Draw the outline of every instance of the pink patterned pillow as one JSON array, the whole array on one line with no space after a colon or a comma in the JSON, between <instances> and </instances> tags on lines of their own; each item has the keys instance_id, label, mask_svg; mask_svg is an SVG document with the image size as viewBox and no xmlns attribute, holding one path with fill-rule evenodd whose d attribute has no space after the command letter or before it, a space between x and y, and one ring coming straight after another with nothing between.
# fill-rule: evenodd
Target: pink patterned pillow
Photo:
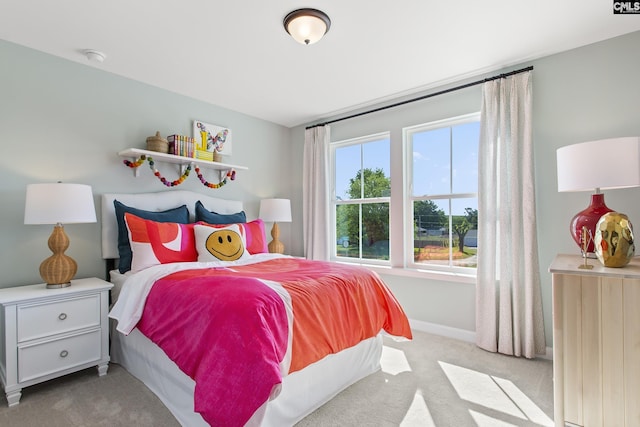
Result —
<instances>
[{"instance_id":1,"label":"pink patterned pillow","mask_svg":"<svg viewBox=\"0 0 640 427\"><path fill-rule=\"evenodd\" d=\"M246 241L246 248L250 255L251 254L268 253L268 248L263 219L257 219L246 223L237 223L237 225L243 228ZM206 225L210 227L219 228L226 227L232 224L211 224L201 221L196 224Z\"/></svg>"},{"instance_id":2,"label":"pink patterned pillow","mask_svg":"<svg viewBox=\"0 0 640 427\"><path fill-rule=\"evenodd\" d=\"M143 219L130 213L125 213L125 221L127 226L132 253L131 271L136 272L154 265L179 262L191 262L196 261L198 256L195 245L195 240L193 228L195 224L166 223Z\"/></svg>"}]
</instances>

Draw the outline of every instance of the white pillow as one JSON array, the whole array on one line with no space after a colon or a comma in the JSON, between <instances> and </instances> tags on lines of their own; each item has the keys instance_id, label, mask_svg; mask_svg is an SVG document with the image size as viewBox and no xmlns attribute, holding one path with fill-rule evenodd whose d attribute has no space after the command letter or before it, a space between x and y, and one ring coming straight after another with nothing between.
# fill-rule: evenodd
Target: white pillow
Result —
<instances>
[{"instance_id":1,"label":"white pillow","mask_svg":"<svg viewBox=\"0 0 640 427\"><path fill-rule=\"evenodd\" d=\"M246 242L243 230L239 225L234 224L221 228L216 228L205 225L196 224L194 228L196 247L199 262L220 261L234 261L249 258L250 254L246 249Z\"/></svg>"}]
</instances>

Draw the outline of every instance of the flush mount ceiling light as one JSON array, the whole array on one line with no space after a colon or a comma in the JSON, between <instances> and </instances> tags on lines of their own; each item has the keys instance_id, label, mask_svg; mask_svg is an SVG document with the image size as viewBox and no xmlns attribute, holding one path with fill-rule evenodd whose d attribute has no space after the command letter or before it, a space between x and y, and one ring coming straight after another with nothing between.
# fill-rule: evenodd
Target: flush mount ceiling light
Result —
<instances>
[{"instance_id":1,"label":"flush mount ceiling light","mask_svg":"<svg viewBox=\"0 0 640 427\"><path fill-rule=\"evenodd\" d=\"M323 12L316 9L307 8L295 10L289 13L284 19L283 23L286 31L299 43L307 45L315 43L321 39L330 29L331 22L328 16Z\"/></svg>"},{"instance_id":2,"label":"flush mount ceiling light","mask_svg":"<svg viewBox=\"0 0 640 427\"><path fill-rule=\"evenodd\" d=\"M88 60L92 62L98 62L102 63L106 57L106 55L102 52L96 50L90 49L85 49L84 53Z\"/></svg>"}]
</instances>

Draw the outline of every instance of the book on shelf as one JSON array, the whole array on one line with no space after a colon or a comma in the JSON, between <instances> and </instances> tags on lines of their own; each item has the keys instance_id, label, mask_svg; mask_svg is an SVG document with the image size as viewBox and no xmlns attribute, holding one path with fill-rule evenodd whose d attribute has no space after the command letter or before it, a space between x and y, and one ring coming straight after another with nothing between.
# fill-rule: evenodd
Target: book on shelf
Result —
<instances>
[{"instance_id":1,"label":"book on shelf","mask_svg":"<svg viewBox=\"0 0 640 427\"><path fill-rule=\"evenodd\" d=\"M168 136L167 140L169 143L169 153L180 156L187 157L196 158L196 149L197 147L195 138L183 135L174 134Z\"/></svg>"}]
</instances>

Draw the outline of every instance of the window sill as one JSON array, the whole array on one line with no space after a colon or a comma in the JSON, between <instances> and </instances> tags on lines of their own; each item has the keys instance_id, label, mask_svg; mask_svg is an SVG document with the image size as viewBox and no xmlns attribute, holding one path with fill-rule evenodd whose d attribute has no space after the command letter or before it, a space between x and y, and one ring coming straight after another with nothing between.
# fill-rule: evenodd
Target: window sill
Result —
<instances>
[{"instance_id":1,"label":"window sill","mask_svg":"<svg viewBox=\"0 0 640 427\"><path fill-rule=\"evenodd\" d=\"M443 281L448 282L476 284L476 275L458 273L443 271L426 270L394 267L372 264L337 261L347 264L353 264L368 268L378 273L379 274L406 277L410 277Z\"/></svg>"}]
</instances>

